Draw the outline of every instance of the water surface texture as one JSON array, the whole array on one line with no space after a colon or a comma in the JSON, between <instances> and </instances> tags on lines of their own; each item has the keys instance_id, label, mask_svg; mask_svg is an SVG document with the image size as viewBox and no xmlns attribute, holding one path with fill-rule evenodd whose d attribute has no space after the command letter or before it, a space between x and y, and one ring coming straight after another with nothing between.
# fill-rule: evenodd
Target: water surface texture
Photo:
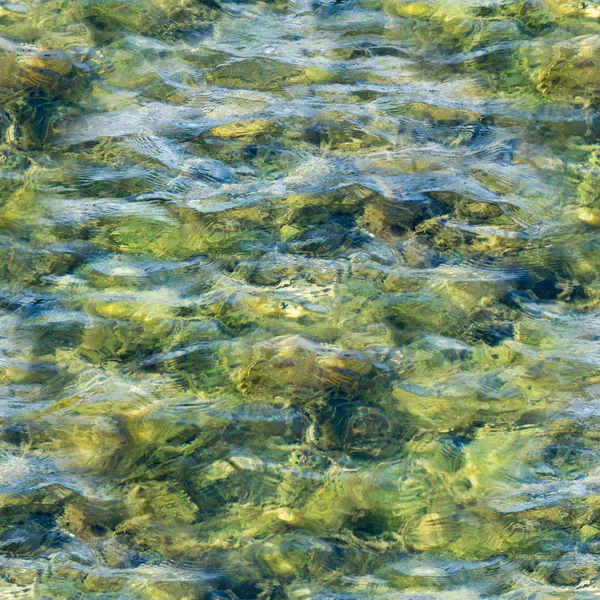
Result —
<instances>
[{"instance_id":1,"label":"water surface texture","mask_svg":"<svg viewBox=\"0 0 600 600\"><path fill-rule=\"evenodd\" d=\"M600 595L600 4L565 0L274 0L269 2L200 0L1 0L0 16L0 598L48 600L441 599L587 600Z\"/></svg>"}]
</instances>

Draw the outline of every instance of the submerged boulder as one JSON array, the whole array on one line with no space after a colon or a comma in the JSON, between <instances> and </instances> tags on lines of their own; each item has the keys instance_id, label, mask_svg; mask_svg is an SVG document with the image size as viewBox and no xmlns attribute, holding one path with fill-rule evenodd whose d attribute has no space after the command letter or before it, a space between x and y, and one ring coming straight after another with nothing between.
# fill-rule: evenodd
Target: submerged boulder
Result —
<instances>
[{"instance_id":1,"label":"submerged boulder","mask_svg":"<svg viewBox=\"0 0 600 600\"><path fill-rule=\"evenodd\" d=\"M317 67L312 66L302 67L267 58L247 58L219 66L207 74L206 78L211 83L225 87L264 90L278 90L287 85L302 84L306 85L310 84L334 82L338 79L335 75Z\"/></svg>"},{"instance_id":2,"label":"submerged boulder","mask_svg":"<svg viewBox=\"0 0 600 600\"><path fill-rule=\"evenodd\" d=\"M531 73L531 78L538 91L552 99L586 105L597 104L600 100L600 35L585 35L563 42L556 43L552 47L543 49L543 57L542 64Z\"/></svg>"},{"instance_id":3,"label":"submerged boulder","mask_svg":"<svg viewBox=\"0 0 600 600\"><path fill-rule=\"evenodd\" d=\"M316 394L327 393L333 389L341 388L350 393L355 389L368 383L368 378L372 372L373 364L369 358L361 353L347 351L320 343L300 335L279 337L255 346L244 361L232 374L239 390L247 394L275 394L286 401L305 402L314 400Z\"/></svg>"}]
</instances>

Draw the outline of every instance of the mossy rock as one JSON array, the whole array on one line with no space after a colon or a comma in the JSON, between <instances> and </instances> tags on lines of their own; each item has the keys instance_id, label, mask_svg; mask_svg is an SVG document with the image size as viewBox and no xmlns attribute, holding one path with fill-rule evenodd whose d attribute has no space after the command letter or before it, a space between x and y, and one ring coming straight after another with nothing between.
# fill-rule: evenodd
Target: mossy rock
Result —
<instances>
[{"instance_id":1,"label":"mossy rock","mask_svg":"<svg viewBox=\"0 0 600 600\"><path fill-rule=\"evenodd\" d=\"M596 149L590 155L587 167L583 169L583 175L582 180L578 187L578 195L579 205L594 211L600 209L600 149ZM580 219L596 226L598 223L598 217L595 212L585 212L577 214Z\"/></svg>"},{"instance_id":2,"label":"mossy rock","mask_svg":"<svg viewBox=\"0 0 600 600\"><path fill-rule=\"evenodd\" d=\"M302 336L284 336L256 346L250 355L248 360L234 371L233 376L238 388L245 393L251 395L264 393L275 394L290 402L299 401L309 401L321 393L326 393L337 388L345 389L349 392L366 384L373 367L372 362L359 354L323 345Z\"/></svg>"},{"instance_id":3,"label":"mossy rock","mask_svg":"<svg viewBox=\"0 0 600 600\"><path fill-rule=\"evenodd\" d=\"M532 80L537 89L543 94L553 99L585 105L596 104L600 99L600 43L600 35L589 35L577 37L569 41L557 43L546 51L546 58L543 64L531 73Z\"/></svg>"},{"instance_id":4,"label":"mossy rock","mask_svg":"<svg viewBox=\"0 0 600 600\"><path fill-rule=\"evenodd\" d=\"M438 124L453 126L475 124L480 123L484 118L480 113L470 110L437 105L420 102L412 102L403 109L404 113L412 118L428 120Z\"/></svg>"},{"instance_id":5,"label":"mossy rock","mask_svg":"<svg viewBox=\"0 0 600 600\"><path fill-rule=\"evenodd\" d=\"M267 58L248 58L219 66L207 74L206 78L209 83L232 88L243 88L269 91L274 90L279 90L288 85L302 84L306 85L322 83L336 82L338 79L335 75L316 67L300 67Z\"/></svg>"},{"instance_id":6,"label":"mossy rock","mask_svg":"<svg viewBox=\"0 0 600 600\"><path fill-rule=\"evenodd\" d=\"M311 144L328 151L353 152L375 150L392 146L392 142L374 132L369 131L369 126L350 122L344 119L322 121L307 127L304 132L304 138Z\"/></svg>"},{"instance_id":7,"label":"mossy rock","mask_svg":"<svg viewBox=\"0 0 600 600\"><path fill-rule=\"evenodd\" d=\"M133 5L115 0L92 0L84 6L82 11L84 21L90 28L95 41L100 44L106 44L126 35L131 34L167 39L181 35L182 31L205 28L220 16L220 8L217 2L210 0L202 2L193 2L185 1L180 3L167 0L155 3L140 1Z\"/></svg>"},{"instance_id":8,"label":"mossy rock","mask_svg":"<svg viewBox=\"0 0 600 600\"><path fill-rule=\"evenodd\" d=\"M579 2L575 0L544 0L547 10L554 16L558 18L573 17L593 20L600 18L600 5L596 2Z\"/></svg>"},{"instance_id":9,"label":"mossy rock","mask_svg":"<svg viewBox=\"0 0 600 600\"><path fill-rule=\"evenodd\" d=\"M235 121L209 129L205 134L210 137L214 137L225 140L236 139L254 139L260 136L269 135L275 135L281 131L281 127L278 123L268 120L260 119L249 121Z\"/></svg>"}]
</instances>

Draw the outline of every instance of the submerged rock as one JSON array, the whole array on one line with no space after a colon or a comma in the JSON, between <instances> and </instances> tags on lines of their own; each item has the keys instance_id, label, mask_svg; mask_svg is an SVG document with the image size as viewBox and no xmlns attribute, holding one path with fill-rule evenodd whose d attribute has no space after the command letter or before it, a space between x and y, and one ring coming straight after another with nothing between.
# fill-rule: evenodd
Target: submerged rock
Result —
<instances>
[{"instance_id":1,"label":"submerged rock","mask_svg":"<svg viewBox=\"0 0 600 600\"><path fill-rule=\"evenodd\" d=\"M185 177L189 177L207 180L212 182L225 183L230 183L234 180L231 169L219 161L208 159L197 158L187 160L184 164L181 171L181 175Z\"/></svg>"},{"instance_id":2,"label":"submerged rock","mask_svg":"<svg viewBox=\"0 0 600 600\"><path fill-rule=\"evenodd\" d=\"M52 0L28 3L0 2L4 38L0 36L0 397L0 545L5 595L56 598L240 598L393 597L398 594L448 598L586 595L597 579L600 523L596 468L600 277L598 273L598 5L561 0L436 2L381 0L289 6L286 0L218 3L210 0Z\"/></svg>"},{"instance_id":3,"label":"submerged rock","mask_svg":"<svg viewBox=\"0 0 600 600\"><path fill-rule=\"evenodd\" d=\"M383 457L392 453L398 453L407 430L407 424L402 422L400 415L376 406L362 406L351 403L337 407L330 427L334 428L334 447L338 447L352 456L359 457Z\"/></svg>"},{"instance_id":4,"label":"submerged rock","mask_svg":"<svg viewBox=\"0 0 600 600\"><path fill-rule=\"evenodd\" d=\"M248 58L219 66L207 74L206 78L211 83L226 87L255 89L260 90L278 90L287 85L325 83L338 81L336 76L315 66L301 67L268 58Z\"/></svg>"},{"instance_id":5,"label":"submerged rock","mask_svg":"<svg viewBox=\"0 0 600 600\"><path fill-rule=\"evenodd\" d=\"M22 528L14 528L7 531L0 536L0 552L13 556L30 556L38 550L42 541L42 537L39 532L32 531Z\"/></svg>"},{"instance_id":6,"label":"submerged rock","mask_svg":"<svg viewBox=\"0 0 600 600\"><path fill-rule=\"evenodd\" d=\"M368 383L366 378L372 372L373 364L369 358L358 353L343 350L321 344L302 336L284 336L254 347L245 365L239 366L233 374L239 390L251 395L274 394L281 397L288 402L309 402L319 393L325 393L338 387L350 391Z\"/></svg>"},{"instance_id":7,"label":"submerged rock","mask_svg":"<svg viewBox=\"0 0 600 600\"><path fill-rule=\"evenodd\" d=\"M547 57L543 65L532 72L532 79L538 90L550 98L584 105L595 104L600 100L600 41L600 35L579 36L566 42L559 42L546 51Z\"/></svg>"}]
</instances>

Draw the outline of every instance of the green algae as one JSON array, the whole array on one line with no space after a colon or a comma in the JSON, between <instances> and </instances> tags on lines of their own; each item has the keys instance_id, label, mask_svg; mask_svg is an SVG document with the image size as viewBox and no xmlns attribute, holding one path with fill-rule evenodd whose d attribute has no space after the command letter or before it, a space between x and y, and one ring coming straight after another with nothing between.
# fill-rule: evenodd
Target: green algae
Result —
<instances>
[{"instance_id":1,"label":"green algae","mask_svg":"<svg viewBox=\"0 0 600 600\"><path fill-rule=\"evenodd\" d=\"M207 80L211 83L226 87L265 90L278 90L284 85L326 83L336 82L339 78L323 69L314 66L298 67L267 58L260 59L252 58L237 61L216 67L207 76Z\"/></svg>"}]
</instances>

